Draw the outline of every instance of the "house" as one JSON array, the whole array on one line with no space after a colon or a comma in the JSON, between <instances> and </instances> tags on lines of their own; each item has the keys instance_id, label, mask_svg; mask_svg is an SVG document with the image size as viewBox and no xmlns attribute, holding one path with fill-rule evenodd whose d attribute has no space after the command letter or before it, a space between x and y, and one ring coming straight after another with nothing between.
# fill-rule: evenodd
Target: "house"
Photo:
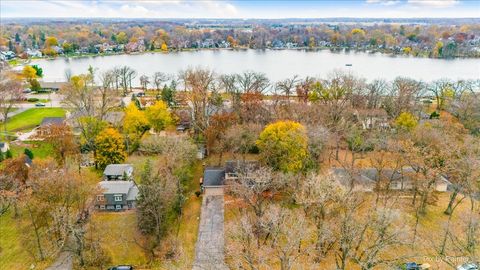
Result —
<instances>
[{"instance_id":1,"label":"house","mask_svg":"<svg viewBox=\"0 0 480 270\"><path fill-rule=\"evenodd\" d=\"M133 166L130 164L109 164L111 165L107 165L103 173L103 177L105 181L117 181L115 180L127 181L132 180L133 174Z\"/></svg>"},{"instance_id":2,"label":"house","mask_svg":"<svg viewBox=\"0 0 480 270\"><path fill-rule=\"evenodd\" d=\"M29 57L42 57L42 52L40 50L36 49L28 49L27 48L26 53L28 56Z\"/></svg>"},{"instance_id":3,"label":"house","mask_svg":"<svg viewBox=\"0 0 480 270\"><path fill-rule=\"evenodd\" d=\"M65 119L64 117L44 117L36 132L37 136L44 136L48 135L49 129L52 125L62 125L66 124Z\"/></svg>"},{"instance_id":4,"label":"house","mask_svg":"<svg viewBox=\"0 0 480 270\"><path fill-rule=\"evenodd\" d=\"M212 195L219 195L223 194L223 188L225 177L225 169L221 167L206 167L204 171L203 177L200 179L200 183L201 189L205 194Z\"/></svg>"},{"instance_id":5,"label":"house","mask_svg":"<svg viewBox=\"0 0 480 270\"><path fill-rule=\"evenodd\" d=\"M4 153L8 151L9 149L9 144L6 142L0 142L0 152Z\"/></svg>"},{"instance_id":6,"label":"house","mask_svg":"<svg viewBox=\"0 0 480 270\"><path fill-rule=\"evenodd\" d=\"M44 91L57 91L61 89L66 83L67 82L49 82L39 81L41 89Z\"/></svg>"},{"instance_id":7,"label":"house","mask_svg":"<svg viewBox=\"0 0 480 270\"><path fill-rule=\"evenodd\" d=\"M399 170L387 169L383 169L380 174L376 168L368 168L351 171L341 168L333 168L331 172L334 178L341 184L356 191L373 192L379 181L384 182L390 190L411 190L414 186L414 181L412 178L415 172L412 167L405 167ZM443 176L439 176L434 185L434 189L439 192L446 192L451 183Z\"/></svg>"},{"instance_id":8,"label":"house","mask_svg":"<svg viewBox=\"0 0 480 270\"><path fill-rule=\"evenodd\" d=\"M230 160L226 162L225 167L225 180L230 181L238 179L238 175L241 174L248 174L249 171L253 170L258 169L259 165L258 161L238 160Z\"/></svg>"},{"instance_id":9,"label":"house","mask_svg":"<svg viewBox=\"0 0 480 270\"><path fill-rule=\"evenodd\" d=\"M104 117L104 121L105 121L114 127L119 127L122 125L125 114L123 111L114 111L110 112L107 112Z\"/></svg>"},{"instance_id":10,"label":"house","mask_svg":"<svg viewBox=\"0 0 480 270\"><path fill-rule=\"evenodd\" d=\"M363 129L365 130L370 129L381 129L386 130L390 128L390 125L388 119L388 115L385 110L381 109L370 109L366 110L356 110L354 114L357 119L361 124Z\"/></svg>"},{"instance_id":11,"label":"house","mask_svg":"<svg viewBox=\"0 0 480 270\"><path fill-rule=\"evenodd\" d=\"M98 186L102 189L101 194L96 195L95 204L95 209L104 210L115 210L117 211L121 210L132 209L136 207L136 203L139 191L138 187L134 181L101 181Z\"/></svg>"}]
</instances>

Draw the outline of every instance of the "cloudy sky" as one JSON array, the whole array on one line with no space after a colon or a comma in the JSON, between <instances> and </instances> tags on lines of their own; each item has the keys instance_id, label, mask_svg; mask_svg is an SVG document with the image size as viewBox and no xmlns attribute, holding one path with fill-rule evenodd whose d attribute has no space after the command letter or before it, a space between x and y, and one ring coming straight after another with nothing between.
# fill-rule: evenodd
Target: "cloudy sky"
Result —
<instances>
[{"instance_id":1,"label":"cloudy sky","mask_svg":"<svg viewBox=\"0 0 480 270\"><path fill-rule=\"evenodd\" d=\"M400 17L404 18L415 17L480 17L480 0L349 0L333 1L329 0L319 1L284 1L216 0L205 1L201 0L134 0L130 1L110 0L87 0L81 1L69 0L65 1L59 0L0 0L0 18L15 17L98 17L121 18L314 18L337 17Z\"/></svg>"}]
</instances>

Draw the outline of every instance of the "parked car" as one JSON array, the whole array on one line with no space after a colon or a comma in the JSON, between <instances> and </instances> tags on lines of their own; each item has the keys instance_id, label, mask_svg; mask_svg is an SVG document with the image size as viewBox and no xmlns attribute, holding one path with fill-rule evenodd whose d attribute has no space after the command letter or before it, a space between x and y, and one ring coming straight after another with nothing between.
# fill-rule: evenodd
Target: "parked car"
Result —
<instances>
[{"instance_id":1,"label":"parked car","mask_svg":"<svg viewBox=\"0 0 480 270\"><path fill-rule=\"evenodd\" d=\"M33 91L31 89L27 88L23 90L23 93L30 93Z\"/></svg>"},{"instance_id":2,"label":"parked car","mask_svg":"<svg viewBox=\"0 0 480 270\"><path fill-rule=\"evenodd\" d=\"M457 266L457 270L479 270L479 265L475 263L467 263Z\"/></svg>"},{"instance_id":3,"label":"parked car","mask_svg":"<svg viewBox=\"0 0 480 270\"><path fill-rule=\"evenodd\" d=\"M144 92L140 92L135 95L138 97L144 97L146 94Z\"/></svg>"},{"instance_id":4,"label":"parked car","mask_svg":"<svg viewBox=\"0 0 480 270\"><path fill-rule=\"evenodd\" d=\"M409 270L418 270L429 269L431 267L430 265L425 263L426 264L419 264L415 262L407 262L402 269Z\"/></svg>"},{"instance_id":5,"label":"parked car","mask_svg":"<svg viewBox=\"0 0 480 270\"><path fill-rule=\"evenodd\" d=\"M120 266L115 266L108 269L109 270L134 270L133 266L129 265L118 265Z\"/></svg>"},{"instance_id":6,"label":"parked car","mask_svg":"<svg viewBox=\"0 0 480 270\"><path fill-rule=\"evenodd\" d=\"M39 102L35 104L35 107L45 107L46 106L45 103L43 103Z\"/></svg>"}]
</instances>

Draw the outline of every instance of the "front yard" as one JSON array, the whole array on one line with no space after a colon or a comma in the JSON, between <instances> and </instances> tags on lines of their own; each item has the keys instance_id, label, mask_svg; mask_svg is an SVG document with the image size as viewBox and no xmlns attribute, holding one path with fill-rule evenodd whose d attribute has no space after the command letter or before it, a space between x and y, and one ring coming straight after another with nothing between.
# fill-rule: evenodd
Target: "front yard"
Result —
<instances>
[{"instance_id":1,"label":"front yard","mask_svg":"<svg viewBox=\"0 0 480 270\"><path fill-rule=\"evenodd\" d=\"M19 131L23 132L28 131L34 128L39 125L42 121L44 117L65 117L65 110L61 108L32 108L11 117L7 122L7 131L11 132L15 132Z\"/></svg>"}]
</instances>

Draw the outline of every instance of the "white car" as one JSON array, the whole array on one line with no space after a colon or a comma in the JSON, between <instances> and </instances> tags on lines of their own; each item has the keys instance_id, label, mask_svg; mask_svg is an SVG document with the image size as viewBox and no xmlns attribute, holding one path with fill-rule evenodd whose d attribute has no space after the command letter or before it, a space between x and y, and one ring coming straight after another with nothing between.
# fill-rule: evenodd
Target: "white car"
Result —
<instances>
[{"instance_id":1,"label":"white car","mask_svg":"<svg viewBox=\"0 0 480 270\"><path fill-rule=\"evenodd\" d=\"M477 264L475 263L467 263L463 264L457 267L457 270L479 270L479 268Z\"/></svg>"}]
</instances>

